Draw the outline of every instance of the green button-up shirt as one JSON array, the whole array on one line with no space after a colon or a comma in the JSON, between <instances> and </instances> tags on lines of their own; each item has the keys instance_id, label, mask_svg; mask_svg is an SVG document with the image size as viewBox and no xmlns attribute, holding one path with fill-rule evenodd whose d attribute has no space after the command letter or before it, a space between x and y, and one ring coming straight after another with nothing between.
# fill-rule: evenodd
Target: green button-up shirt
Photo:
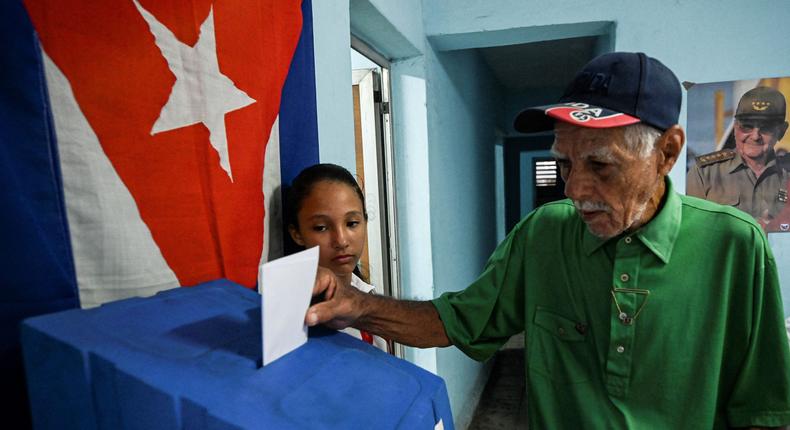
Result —
<instances>
[{"instance_id":1,"label":"green button-up shirt","mask_svg":"<svg viewBox=\"0 0 790 430\"><path fill-rule=\"evenodd\" d=\"M658 215L636 232L606 241L591 235L568 200L543 205L523 219L497 248L480 277L464 291L444 294L434 301L451 342L478 361L491 357L509 337L524 330L526 342L525 352L531 428L595 428L704 429L755 425L776 426L790 423L790 358L775 263L761 228L743 212L700 199L677 195L668 180L667 194Z\"/></svg>"}]
</instances>

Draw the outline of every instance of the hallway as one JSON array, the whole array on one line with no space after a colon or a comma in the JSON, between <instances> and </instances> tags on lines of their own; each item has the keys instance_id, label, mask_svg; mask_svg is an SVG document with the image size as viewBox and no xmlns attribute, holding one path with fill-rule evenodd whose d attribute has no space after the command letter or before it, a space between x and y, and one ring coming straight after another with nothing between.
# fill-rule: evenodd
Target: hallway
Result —
<instances>
[{"instance_id":1,"label":"hallway","mask_svg":"<svg viewBox=\"0 0 790 430\"><path fill-rule=\"evenodd\" d=\"M522 334L511 339L495 356L492 370L469 428L472 430L528 429L524 360L524 339Z\"/></svg>"}]
</instances>

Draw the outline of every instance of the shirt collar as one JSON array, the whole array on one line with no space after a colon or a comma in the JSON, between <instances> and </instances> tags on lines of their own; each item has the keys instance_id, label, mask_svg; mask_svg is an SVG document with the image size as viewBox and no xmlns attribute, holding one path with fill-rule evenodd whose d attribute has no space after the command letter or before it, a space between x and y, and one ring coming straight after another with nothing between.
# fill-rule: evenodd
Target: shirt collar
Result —
<instances>
[{"instance_id":1,"label":"shirt collar","mask_svg":"<svg viewBox=\"0 0 790 430\"><path fill-rule=\"evenodd\" d=\"M610 240L618 240L622 237L627 236L636 237L665 264L669 262L674 245L679 233L682 214L682 205L680 197L675 193L673 185L669 177L665 178L666 187L663 205L660 210L649 222L634 233L624 234ZM582 241L582 246L585 253L588 257L609 240L593 235L585 225Z\"/></svg>"},{"instance_id":2,"label":"shirt collar","mask_svg":"<svg viewBox=\"0 0 790 430\"><path fill-rule=\"evenodd\" d=\"M739 153L735 150L735 157L733 157L732 161L730 164L729 172L727 173L733 173L733 172L742 168L747 168L748 170L748 167L741 157Z\"/></svg>"}]
</instances>

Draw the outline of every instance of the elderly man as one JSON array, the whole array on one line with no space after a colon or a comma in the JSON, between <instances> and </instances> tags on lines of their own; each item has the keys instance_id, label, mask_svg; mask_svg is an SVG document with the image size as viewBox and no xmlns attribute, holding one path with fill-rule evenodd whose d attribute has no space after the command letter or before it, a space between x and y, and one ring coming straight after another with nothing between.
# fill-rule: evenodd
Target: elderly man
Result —
<instances>
[{"instance_id":1,"label":"elderly man","mask_svg":"<svg viewBox=\"0 0 790 430\"><path fill-rule=\"evenodd\" d=\"M788 182L790 178L787 168L777 161L774 147L784 135L787 129L785 97L778 91L767 87L757 87L745 93L738 103L733 130L736 150L726 149L697 157L696 163L687 173L687 194L703 198L740 209L750 214L768 231L780 231L780 223L771 223L788 201Z\"/></svg>"},{"instance_id":2,"label":"elderly man","mask_svg":"<svg viewBox=\"0 0 790 430\"><path fill-rule=\"evenodd\" d=\"M776 266L761 228L743 212L704 200L677 194L667 176L684 145L684 132L677 124L682 95L677 78L662 63L641 53L612 53L595 58L578 74L558 104L529 109L518 116L515 128L527 132L555 127L556 137L553 149L565 180L567 200L546 204L527 215L495 250L480 277L463 291L445 294L431 302L398 301L341 288L327 271L321 271L314 293L324 293L326 301L312 306L305 317L308 324L326 323L332 327L355 326L408 345L422 347L455 345L477 361L491 357L512 335L525 331L530 428L680 428L699 429L783 425L790 422L790 353L785 335Z\"/></svg>"}]
</instances>

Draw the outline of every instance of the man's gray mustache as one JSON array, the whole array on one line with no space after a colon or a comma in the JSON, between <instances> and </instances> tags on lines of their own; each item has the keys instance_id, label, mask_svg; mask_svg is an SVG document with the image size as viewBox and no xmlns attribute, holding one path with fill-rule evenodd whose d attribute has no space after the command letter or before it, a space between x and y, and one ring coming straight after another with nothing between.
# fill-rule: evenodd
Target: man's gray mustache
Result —
<instances>
[{"instance_id":1,"label":"man's gray mustache","mask_svg":"<svg viewBox=\"0 0 790 430\"><path fill-rule=\"evenodd\" d=\"M573 203L575 207L578 211L602 211L607 213L611 211L611 207L603 202L587 201L575 201L574 199Z\"/></svg>"}]
</instances>

